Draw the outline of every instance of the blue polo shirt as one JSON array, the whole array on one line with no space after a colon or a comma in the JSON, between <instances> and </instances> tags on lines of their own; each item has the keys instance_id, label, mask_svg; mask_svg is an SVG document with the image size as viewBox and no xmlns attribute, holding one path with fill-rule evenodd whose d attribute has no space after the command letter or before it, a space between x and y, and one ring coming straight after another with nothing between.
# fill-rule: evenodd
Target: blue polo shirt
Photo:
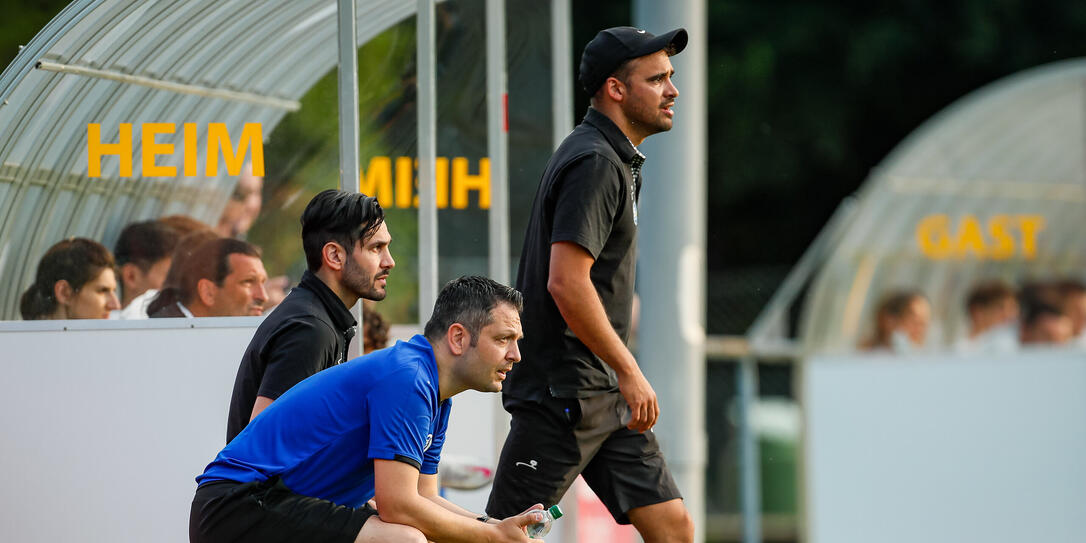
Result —
<instances>
[{"instance_id":1,"label":"blue polo shirt","mask_svg":"<svg viewBox=\"0 0 1086 543\"><path fill-rule=\"evenodd\" d=\"M424 474L436 474L451 409L451 400L440 401L437 367L432 348L423 335L416 335L410 340L322 371L302 381L277 399L228 444L196 479L199 484L223 479L245 483L277 476L295 493L328 500L339 505L359 507L374 495L373 459L399 460L413 465Z\"/></svg>"}]
</instances>

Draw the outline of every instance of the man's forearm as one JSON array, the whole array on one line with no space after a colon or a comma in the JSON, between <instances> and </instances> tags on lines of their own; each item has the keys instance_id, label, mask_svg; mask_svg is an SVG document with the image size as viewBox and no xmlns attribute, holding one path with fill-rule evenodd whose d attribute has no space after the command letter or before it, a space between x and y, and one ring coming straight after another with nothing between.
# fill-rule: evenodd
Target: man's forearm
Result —
<instances>
[{"instance_id":1,"label":"man's forearm","mask_svg":"<svg viewBox=\"0 0 1086 543\"><path fill-rule=\"evenodd\" d=\"M488 525L478 522L470 512L457 507L460 511L451 509L452 504L446 500L436 497L417 496L403 503L391 504L380 503L379 516L387 522L412 526L420 530L431 541L439 543L475 543L489 540L493 528Z\"/></svg>"},{"instance_id":2,"label":"man's forearm","mask_svg":"<svg viewBox=\"0 0 1086 543\"><path fill-rule=\"evenodd\" d=\"M469 518L476 519L483 514L473 512L465 509L453 503L438 495L428 496L425 497L438 505L455 514Z\"/></svg>"},{"instance_id":3,"label":"man's forearm","mask_svg":"<svg viewBox=\"0 0 1086 543\"><path fill-rule=\"evenodd\" d=\"M611 325L599 296L589 277L579 278L567 278L549 283L548 288L566 324L582 343L620 375L640 371L634 357Z\"/></svg>"}]
</instances>

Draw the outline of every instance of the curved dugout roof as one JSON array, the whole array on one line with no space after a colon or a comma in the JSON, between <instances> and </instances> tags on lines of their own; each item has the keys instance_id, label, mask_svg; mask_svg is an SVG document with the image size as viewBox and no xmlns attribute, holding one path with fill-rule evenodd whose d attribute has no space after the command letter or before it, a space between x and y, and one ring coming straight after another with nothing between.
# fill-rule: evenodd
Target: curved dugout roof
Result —
<instances>
[{"instance_id":1,"label":"curved dugout roof","mask_svg":"<svg viewBox=\"0 0 1086 543\"><path fill-rule=\"evenodd\" d=\"M756 349L780 341L789 306L800 297L802 283L812 277L799 324L799 340L806 352L851 349L868 331L875 305L885 292L902 288L919 288L933 301L933 327L928 346L946 345L964 333L964 299L969 288L980 280L998 278L1017 283L1024 280L1071 276L1086 280L1086 70L1086 59L1076 59L1034 68L1006 78L974 92L937 114L904 140L870 175L854 200L844 204L749 333Z\"/></svg>"},{"instance_id":2,"label":"curved dugout roof","mask_svg":"<svg viewBox=\"0 0 1086 543\"><path fill-rule=\"evenodd\" d=\"M18 295L31 283L38 259L54 242L69 236L87 236L111 246L124 225L134 221L181 212L214 225L237 180L227 175L221 161L217 177L140 178L140 122L177 123L173 136L159 135L156 142L175 144L175 156L158 158L158 165L181 166L182 123L197 123L199 149L205 148L208 123L225 123L235 146L244 123L261 123L264 139L313 84L337 65L336 1L248 0L130 2L126 0L82 0L71 3L30 42L0 76L0 278L0 318L17 318ZM117 157L103 159L101 178L88 178L87 123L102 123L102 142L117 142L119 123L133 123L133 178L119 178ZM361 44L414 13L417 3L398 0L368 0L357 3L357 44ZM141 83L200 89L232 97L210 97L148 87ZM37 69L38 62L68 70L94 71L94 76ZM141 84L117 81L106 77L136 78Z\"/></svg>"}]
</instances>

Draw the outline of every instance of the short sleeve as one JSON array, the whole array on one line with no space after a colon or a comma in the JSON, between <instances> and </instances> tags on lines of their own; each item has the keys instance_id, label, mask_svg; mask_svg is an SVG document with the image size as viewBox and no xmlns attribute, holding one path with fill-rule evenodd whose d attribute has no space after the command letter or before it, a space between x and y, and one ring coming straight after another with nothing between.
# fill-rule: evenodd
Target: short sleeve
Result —
<instances>
[{"instance_id":1,"label":"short sleeve","mask_svg":"<svg viewBox=\"0 0 1086 543\"><path fill-rule=\"evenodd\" d=\"M586 249L594 258L598 257L610 235L614 219L625 200L622 184L622 177L615 164L602 156L594 154L585 157L566 168L556 186L558 192L555 202L552 233L550 243L567 241L575 243Z\"/></svg>"},{"instance_id":2,"label":"short sleeve","mask_svg":"<svg viewBox=\"0 0 1086 543\"><path fill-rule=\"evenodd\" d=\"M298 383L328 366L335 355L335 339L325 325L314 319L292 320L273 336L264 349L266 366L257 394L274 400Z\"/></svg>"},{"instance_id":3,"label":"short sleeve","mask_svg":"<svg viewBox=\"0 0 1086 543\"><path fill-rule=\"evenodd\" d=\"M423 452L428 444L436 437L432 435L434 412L431 406L431 391L424 384L418 370L400 370L391 374L373 387L367 397L367 403L370 428L370 435L368 457L372 459L398 460L408 463L421 470L423 466Z\"/></svg>"},{"instance_id":4,"label":"short sleeve","mask_svg":"<svg viewBox=\"0 0 1086 543\"><path fill-rule=\"evenodd\" d=\"M438 423L433 433L433 437L431 445L424 453L422 466L420 472L424 474L437 474L442 449L445 439L449 418L451 411L451 398L442 403L438 416Z\"/></svg>"}]
</instances>

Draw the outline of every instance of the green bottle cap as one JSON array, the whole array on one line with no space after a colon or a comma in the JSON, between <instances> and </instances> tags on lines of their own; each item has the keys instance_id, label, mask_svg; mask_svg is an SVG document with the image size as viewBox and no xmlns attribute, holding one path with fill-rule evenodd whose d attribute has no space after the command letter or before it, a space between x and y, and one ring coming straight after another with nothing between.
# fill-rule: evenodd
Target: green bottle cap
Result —
<instances>
[{"instance_id":1,"label":"green bottle cap","mask_svg":"<svg viewBox=\"0 0 1086 543\"><path fill-rule=\"evenodd\" d=\"M563 513L557 504L550 507L548 511L555 520L563 516Z\"/></svg>"}]
</instances>

